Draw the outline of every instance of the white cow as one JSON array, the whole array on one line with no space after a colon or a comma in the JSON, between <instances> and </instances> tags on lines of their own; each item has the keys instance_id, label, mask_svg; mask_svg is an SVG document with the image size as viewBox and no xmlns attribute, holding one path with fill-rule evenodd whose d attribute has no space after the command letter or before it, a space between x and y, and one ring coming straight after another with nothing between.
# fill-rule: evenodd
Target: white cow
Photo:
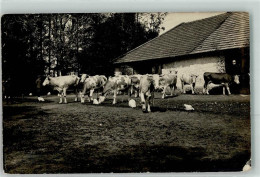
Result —
<instances>
[{"instance_id":1,"label":"white cow","mask_svg":"<svg viewBox=\"0 0 260 177\"><path fill-rule=\"evenodd\" d=\"M182 92L185 93L186 93L186 90L184 88L185 85L190 85L191 87L192 94L196 93L194 91L194 90L196 82L196 80L198 76L199 75L191 74L183 74L180 79L181 80L182 88Z\"/></svg>"},{"instance_id":2,"label":"white cow","mask_svg":"<svg viewBox=\"0 0 260 177\"><path fill-rule=\"evenodd\" d=\"M150 75L146 74L148 75L143 75L140 79L140 94L142 107L142 111L145 112L151 112L151 109L150 105L152 99L152 105L153 103L154 95L154 91L156 87L158 87L157 83L156 85L156 81L158 81L159 75Z\"/></svg>"},{"instance_id":3,"label":"white cow","mask_svg":"<svg viewBox=\"0 0 260 177\"><path fill-rule=\"evenodd\" d=\"M177 71L174 73L172 73L161 75L154 74L153 77L154 79L155 89L160 89L160 90L162 89L163 90L162 94L163 92L162 98L164 99L166 94L164 93L166 93L166 89L169 87L171 90L171 96L173 95L173 91L178 88L177 87L176 85L177 83Z\"/></svg>"},{"instance_id":4,"label":"white cow","mask_svg":"<svg viewBox=\"0 0 260 177\"><path fill-rule=\"evenodd\" d=\"M131 87L130 96L134 93L135 93L135 97L138 97L139 93L140 81L142 75L138 74L134 75L130 75L131 83Z\"/></svg>"},{"instance_id":5,"label":"white cow","mask_svg":"<svg viewBox=\"0 0 260 177\"><path fill-rule=\"evenodd\" d=\"M63 99L61 98L64 97L64 103L67 103L66 94L67 89L72 86L76 87L75 88L75 92L76 96L75 101L79 100L78 99L78 92L77 88L80 78L74 75L68 75L70 76L65 76L53 77L47 76L43 83L43 86L49 85L54 87L54 90L57 90L59 92L60 102L58 103L62 103Z\"/></svg>"},{"instance_id":6,"label":"white cow","mask_svg":"<svg viewBox=\"0 0 260 177\"><path fill-rule=\"evenodd\" d=\"M104 87L102 94L103 95L99 97L99 103L105 102L104 101L109 92L113 92L114 94L113 99L113 103L111 104L116 104L116 100L117 94L119 91L125 93L123 92L127 92L130 100L131 84L131 80L130 76L126 75L118 75L120 76L109 77L109 78Z\"/></svg>"},{"instance_id":7,"label":"white cow","mask_svg":"<svg viewBox=\"0 0 260 177\"><path fill-rule=\"evenodd\" d=\"M80 82L84 84L83 89L81 93L81 103L84 103L85 101L85 94L88 92L90 92L90 99L93 100L93 97L92 97L95 90L98 90L102 89L103 91L103 88L106 82L107 82L107 78L103 75L88 76L85 74L84 73L81 77L81 78Z\"/></svg>"}]
</instances>

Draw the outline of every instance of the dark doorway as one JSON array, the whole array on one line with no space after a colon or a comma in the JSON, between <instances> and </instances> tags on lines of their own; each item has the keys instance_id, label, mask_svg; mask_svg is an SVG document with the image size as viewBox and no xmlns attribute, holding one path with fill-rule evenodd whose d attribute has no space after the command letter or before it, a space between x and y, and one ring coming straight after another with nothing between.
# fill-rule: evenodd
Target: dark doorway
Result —
<instances>
[{"instance_id":1,"label":"dark doorway","mask_svg":"<svg viewBox=\"0 0 260 177\"><path fill-rule=\"evenodd\" d=\"M249 48L239 48L241 49L236 49L228 50L224 52L225 58L226 73L233 75L239 75L239 78L240 82L239 86L235 85L230 86L232 91L233 89L233 93L240 94L249 94L250 92L250 65Z\"/></svg>"}]
</instances>

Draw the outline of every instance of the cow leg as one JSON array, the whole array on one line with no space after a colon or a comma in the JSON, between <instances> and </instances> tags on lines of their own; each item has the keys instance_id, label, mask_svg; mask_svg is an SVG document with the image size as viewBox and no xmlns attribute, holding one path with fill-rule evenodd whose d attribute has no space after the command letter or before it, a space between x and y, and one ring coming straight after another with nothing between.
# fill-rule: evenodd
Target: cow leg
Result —
<instances>
[{"instance_id":1,"label":"cow leg","mask_svg":"<svg viewBox=\"0 0 260 177\"><path fill-rule=\"evenodd\" d=\"M173 85L171 89L171 95L172 97L174 92L177 88L177 86L175 85Z\"/></svg>"},{"instance_id":2,"label":"cow leg","mask_svg":"<svg viewBox=\"0 0 260 177\"><path fill-rule=\"evenodd\" d=\"M60 98L59 104L61 104L63 99L62 98L63 93L61 92L60 91L58 95Z\"/></svg>"},{"instance_id":3,"label":"cow leg","mask_svg":"<svg viewBox=\"0 0 260 177\"><path fill-rule=\"evenodd\" d=\"M165 95L167 87L165 86L163 90L162 100L163 99L165 98Z\"/></svg>"},{"instance_id":4,"label":"cow leg","mask_svg":"<svg viewBox=\"0 0 260 177\"><path fill-rule=\"evenodd\" d=\"M131 85L130 93L130 97L133 93L134 89L132 88L135 86Z\"/></svg>"},{"instance_id":5,"label":"cow leg","mask_svg":"<svg viewBox=\"0 0 260 177\"><path fill-rule=\"evenodd\" d=\"M78 100L78 95L79 93L77 88L75 88L75 97L74 102L77 102Z\"/></svg>"},{"instance_id":6,"label":"cow leg","mask_svg":"<svg viewBox=\"0 0 260 177\"><path fill-rule=\"evenodd\" d=\"M128 89L128 101L132 100L131 99L131 96L134 91L135 93L135 89L131 87ZM133 89L133 90L132 91L132 89Z\"/></svg>"},{"instance_id":7,"label":"cow leg","mask_svg":"<svg viewBox=\"0 0 260 177\"><path fill-rule=\"evenodd\" d=\"M76 97L74 101L76 102L80 101L78 100L80 95L78 89L76 91Z\"/></svg>"},{"instance_id":8,"label":"cow leg","mask_svg":"<svg viewBox=\"0 0 260 177\"><path fill-rule=\"evenodd\" d=\"M186 94L186 90L184 88L184 82L182 82L182 93Z\"/></svg>"},{"instance_id":9,"label":"cow leg","mask_svg":"<svg viewBox=\"0 0 260 177\"><path fill-rule=\"evenodd\" d=\"M137 88L135 91L135 98L137 98L139 94L138 92L139 92Z\"/></svg>"},{"instance_id":10,"label":"cow leg","mask_svg":"<svg viewBox=\"0 0 260 177\"><path fill-rule=\"evenodd\" d=\"M93 101L93 97L94 89L91 89L90 92L90 100Z\"/></svg>"},{"instance_id":11,"label":"cow leg","mask_svg":"<svg viewBox=\"0 0 260 177\"><path fill-rule=\"evenodd\" d=\"M87 95L85 92L81 93L81 103L85 103L85 94L88 100L88 102L91 102L89 97L88 94Z\"/></svg>"},{"instance_id":12,"label":"cow leg","mask_svg":"<svg viewBox=\"0 0 260 177\"><path fill-rule=\"evenodd\" d=\"M170 86L170 93L171 91L170 96L173 96L173 91L174 87L172 86Z\"/></svg>"},{"instance_id":13,"label":"cow leg","mask_svg":"<svg viewBox=\"0 0 260 177\"><path fill-rule=\"evenodd\" d=\"M116 104L116 99L117 93L117 89L115 89L114 92L113 99L113 103L111 104Z\"/></svg>"},{"instance_id":14,"label":"cow leg","mask_svg":"<svg viewBox=\"0 0 260 177\"><path fill-rule=\"evenodd\" d=\"M229 95L231 95L230 89L228 84L225 84L227 90Z\"/></svg>"},{"instance_id":15,"label":"cow leg","mask_svg":"<svg viewBox=\"0 0 260 177\"><path fill-rule=\"evenodd\" d=\"M67 104L66 94L66 90L68 89L64 88L63 90L64 96L64 103Z\"/></svg>"},{"instance_id":16,"label":"cow leg","mask_svg":"<svg viewBox=\"0 0 260 177\"><path fill-rule=\"evenodd\" d=\"M142 107L142 111L145 112L146 110L146 103L145 99L144 94L142 91L140 94Z\"/></svg>"},{"instance_id":17,"label":"cow leg","mask_svg":"<svg viewBox=\"0 0 260 177\"><path fill-rule=\"evenodd\" d=\"M150 107L152 103L152 106L154 106L154 92L152 92L150 97L149 98L148 102L149 100L147 110L149 112L151 112L151 107ZM150 105L150 103L151 103L151 104Z\"/></svg>"},{"instance_id":18,"label":"cow leg","mask_svg":"<svg viewBox=\"0 0 260 177\"><path fill-rule=\"evenodd\" d=\"M226 88L225 84L222 84L223 88L223 95L225 95L225 86Z\"/></svg>"},{"instance_id":19,"label":"cow leg","mask_svg":"<svg viewBox=\"0 0 260 177\"><path fill-rule=\"evenodd\" d=\"M84 103L85 101L85 93L81 93L81 103Z\"/></svg>"},{"instance_id":20,"label":"cow leg","mask_svg":"<svg viewBox=\"0 0 260 177\"><path fill-rule=\"evenodd\" d=\"M207 83L206 88L206 94L209 95L209 91L208 93L209 89L208 91L209 83Z\"/></svg>"},{"instance_id":21,"label":"cow leg","mask_svg":"<svg viewBox=\"0 0 260 177\"><path fill-rule=\"evenodd\" d=\"M194 93L194 86L195 85L191 84L191 89L193 95Z\"/></svg>"},{"instance_id":22,"label":"cow leg","mask_svg":"<svg viewBox=\"0 0 260 177\"><path fill-rule=\"evenodd\" d=\"M206 94L207 92L207 84L209 84L205 81L203 88L203 94Z\"/></svg>"},{"instance_id":23,"label":"cow leg","mask_svg":"<svg viewBox=\"0 0 260 177\"><path fill-rule=\"evenodd\" d=\"M150 103L150 98L151 97L147 96L146 101L147 107L147 111L150 112L151 112Z\"/></svg>"}]
</instances>

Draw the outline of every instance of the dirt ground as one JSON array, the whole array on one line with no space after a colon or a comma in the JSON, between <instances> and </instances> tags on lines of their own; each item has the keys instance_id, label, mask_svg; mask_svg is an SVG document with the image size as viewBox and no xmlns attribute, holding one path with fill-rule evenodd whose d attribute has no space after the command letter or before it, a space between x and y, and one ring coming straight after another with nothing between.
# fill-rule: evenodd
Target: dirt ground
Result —
<instances>
[{"instance_id":1,"label":"dirt ground","mask_svg":"<svg viewBox=\"0 0 260 177\"><path fill-rule=\"evenodd\" d=\"M117 105L112 105L112 96L101 105L75 103L73 95L68 96L68 104L58 104L59 98L55 96L44 96L47 102L41 103L36 102L36 97L27 97L23 99L17 99L15 104L3 104L3 133L4 169L6 173L74 173L145 172L180 172L203 171L241 171L243 166L250 157L251 152L250 109L250 95L233 95L229 96L217 95L181 95L160 99L160 94L157 92L152 113L142 113L139 99L137 98L138 108L129 108L126 96L119 96ZM182 104L189 104L195 107L195 111L185 111ZM121 102L122 97L125 101Z\"/></svg>"}]
</instances>

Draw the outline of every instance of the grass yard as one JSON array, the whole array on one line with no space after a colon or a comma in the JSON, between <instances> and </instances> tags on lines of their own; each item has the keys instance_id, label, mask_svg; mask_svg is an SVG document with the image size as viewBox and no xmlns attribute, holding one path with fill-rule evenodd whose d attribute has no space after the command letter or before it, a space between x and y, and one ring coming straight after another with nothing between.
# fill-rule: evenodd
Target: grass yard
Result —
<instances>
[{"instance_id":1,"label":"grass yard","mask_svg":"<svg viewBox=\"0 0 260 177\"><path fill-rule=\"evenodd\" d=\"M45 96L46 103L36 103L36 97L28 97L22 100L18 98L16 104L3 104L3 133L4 169L6 173L84 173L117 172L180 172L203 171L241 171L243 166L250 157L251 153L250 104L250 95L233 95L229 96L217 95L181 95L165 99L159 99L161 95L157 93L152 113L143 113L141 109L140 100L137 98L138 108L129 108L126 96L118 96L118 105L112 105L112 96L101 105L74 103L73 95L68 96L68 104L58 104L59 98L55 96ZM183 104L191 104L196 110L191 112L184 111ZM125 101L121 102L121 97L124 97Z\"/></svg>"}]
</instances>

